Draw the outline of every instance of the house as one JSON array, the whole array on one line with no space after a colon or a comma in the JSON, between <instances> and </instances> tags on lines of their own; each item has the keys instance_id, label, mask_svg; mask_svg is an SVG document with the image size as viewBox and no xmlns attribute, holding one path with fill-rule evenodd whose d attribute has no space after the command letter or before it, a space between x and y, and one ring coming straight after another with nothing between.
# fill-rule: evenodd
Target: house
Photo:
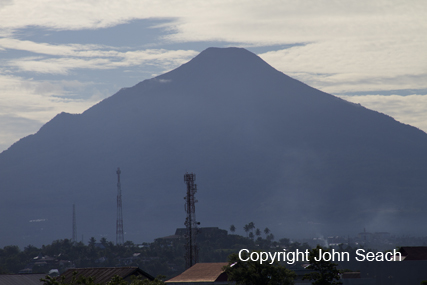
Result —
<instances>
[{"instance_id":1,"label":"house","mask_svg":"<svg viewBox=\"0 0 427 285\"><path fill-rule=\"evenodd\" d=\"M94 278L96 283L105 284L111 280L116 274L121 277L126 281L130 282L133 275L134 276L141 277L144 279L154 280L154 277L142 270L137 267L115 267L105 268L99 267L101 268L81 268L69 269L58 277L61 279L64 275L64 278L65 283L71 283L75 271L76 273L76 278L83 276L87 278L90 277Z\"/></svg>"},{"instance_id":2,"label":"house","mask_svg":"<svg viewBox=\"0 0 427 285\"><path fill-rule=\"evenodd\" d=\"M228 235L228 233L226 230L220 229L217 227L201 227L199 228L198 229L198 236L202 237L206 239L209 238L213 238L224 237ZM187 229L185 228L177 228L175 234L175 236L185 236L187 233Z\"/></svg>"},{"instance_id":3,"label":"house","mask_svg":"<svg viewBox=\"0 0 427 285\"><path fill-rule=\"evenodd\" d=\"M224 272L223 267L228 265L227 261L220 263L197 263L179 275L164 282L167 284L170 285L205 285L232 284L227 281L227 274Z\"/></svg>"}]
</instances>

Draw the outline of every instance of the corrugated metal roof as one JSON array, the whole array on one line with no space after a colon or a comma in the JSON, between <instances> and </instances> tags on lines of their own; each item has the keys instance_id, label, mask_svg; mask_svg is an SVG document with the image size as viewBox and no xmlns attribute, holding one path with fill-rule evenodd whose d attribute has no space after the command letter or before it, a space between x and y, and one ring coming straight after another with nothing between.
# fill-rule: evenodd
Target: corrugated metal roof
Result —
<instances>
[{"instance_id":1,"label":"corrugated metal roof","mask_svg":"<svg viewBox=\"0 0 427 285\"><path fill-rule=\"evenodd\" d=\"M81 276L88 277L92 277L95 279L95 283L99 283L104 284L108 282L116 275L117 275L125 279L131 276L131 275L142 276L148 279L152 280L155 278L150 275L137 267L112 267L110 268L103 267L99 268L80 268L70 269L60 275L60 277L65 276L65 283L71 283L73 277L73 273L77 272L76 278L78 278Z\"/></svg>"},{"instance_id":2,"label":"corrugated metal roof","mask_svg":"<svg viewBox=\"0 0 427 285\"><path fill-rule=\"evenodd\" d=\"M0 284L3 285L40 285L44 283L39 280L47 275L45 274L17 274L13 275L0 275Z\"/></svg>"},{"instance_id":3,"label":"corrugated metal roof","mask_svg":"<svg viewBox=\"0 0 427 285\"><path fill-rule=\"evenodd\" d=\"M221 276L224 271L222 268L228 265L227 261L222 263L198 263L194 265L190 268L185 271L181 274L171 279L166 281L166 283L181 282L209 282L222 281L226 281L226 276Z\"/></svg>"}]
</instances>

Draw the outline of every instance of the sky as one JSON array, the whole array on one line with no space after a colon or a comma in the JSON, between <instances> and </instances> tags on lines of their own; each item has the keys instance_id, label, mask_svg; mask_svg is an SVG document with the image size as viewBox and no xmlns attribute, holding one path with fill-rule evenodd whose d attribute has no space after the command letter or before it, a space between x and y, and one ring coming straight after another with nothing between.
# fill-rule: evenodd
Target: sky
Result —
<instances>
[{"instance_id":1,"label":"sky","mask_svg":"<svg viewBox=\"0 0 427 285\"><path fill-rule=\"evenodd\" d=\"M126 0L97 1L63 0L0 0L0 153L21 138L37 132L40 127L60 112L81 113L99 101L112 95L124 87L129 87L180 66L208 47L243 47L255 53L276 69L315 88L388 115L405 124L409 124L427 132L427 2L423 0L359 0L271 0L201 1L179 0L164 1Z\"/></svg>"}]
</instances>

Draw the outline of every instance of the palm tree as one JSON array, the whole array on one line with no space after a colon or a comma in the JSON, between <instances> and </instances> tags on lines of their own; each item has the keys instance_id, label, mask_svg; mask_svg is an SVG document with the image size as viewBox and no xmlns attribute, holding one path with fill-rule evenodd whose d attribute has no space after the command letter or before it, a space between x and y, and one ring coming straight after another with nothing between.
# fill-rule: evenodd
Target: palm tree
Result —
<instances>
[{"instance_id":1,"label":"palm tree","mask_svg":"<svg viewBox=\"0 0 427 285\"><path fill-rule=\"evenodd\" d=\"M244 231L248 234L248 233L250 229L249 225L245 225L244 227Z\"/></svg>"},{"instance_id":2,"label":"palm tree","mask_svg":"<svg viewBox=\"0 0 427 285\"><path fill-rule=\"evenodd\" d=\"M251 222L247 225L249 226L249 230L251 230L252 231L255 227L253 222Z\"/></svg>"},{"instance_id":3,"label":"palm tree","mask_svg":"<svg viewBox=\"0 0 427 285\"><path fill-rule=\"evenodd\" d=\"M236 229L234 225L232 225L230 226L230 230L233 234L234 233Z\"/></svg>"},{"instance_id":4,"label":"palm tree","mask_svg":"<svg viewBox=\"0 0 427 285\"><path fill-rule=\"evenodd\" d=\"M250 237L253 241L254 237L254 236L253 232L250 232L249 235L249 239Z\"/></svg>"}]
</instances>

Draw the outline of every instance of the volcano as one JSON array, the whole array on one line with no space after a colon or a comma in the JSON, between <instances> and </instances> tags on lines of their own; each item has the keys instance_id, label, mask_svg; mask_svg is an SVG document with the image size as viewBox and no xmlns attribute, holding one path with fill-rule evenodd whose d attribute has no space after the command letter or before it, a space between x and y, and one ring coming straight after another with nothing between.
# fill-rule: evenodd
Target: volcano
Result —
<instances>
[{"instance_id":1,"label":"volcano","mask_svg":"<svg viewBox=\"0 0 427 285\"><path fill-rule=\"evenodd\" d=\"M390 117L317 90L276 70L254 54L242 48L209 48L175 70L123 89L80 114L60 113L43 126L36 134L25 137L0 154L0 209L1 244L35 245L48 244L54 239L72 238L72 204L76 205L77 234L87 241L91 237L115 240L117 178L116 171L120 166L125 239L138 243L171 234L178 228L184 226L185 216L184 207L186 188L182 176L187 172L195 173L198 187L196 209L197 219L203 227L216 226L227 229L233 224L243 235L243 226L251 221L260 229L268 227L277 238L299 236L353 234L364 229L400 233L427 234L423 224L427 216L425 204L427 187L427 134L414 127L400 123Z\"/></svg>"}]
</instances>

